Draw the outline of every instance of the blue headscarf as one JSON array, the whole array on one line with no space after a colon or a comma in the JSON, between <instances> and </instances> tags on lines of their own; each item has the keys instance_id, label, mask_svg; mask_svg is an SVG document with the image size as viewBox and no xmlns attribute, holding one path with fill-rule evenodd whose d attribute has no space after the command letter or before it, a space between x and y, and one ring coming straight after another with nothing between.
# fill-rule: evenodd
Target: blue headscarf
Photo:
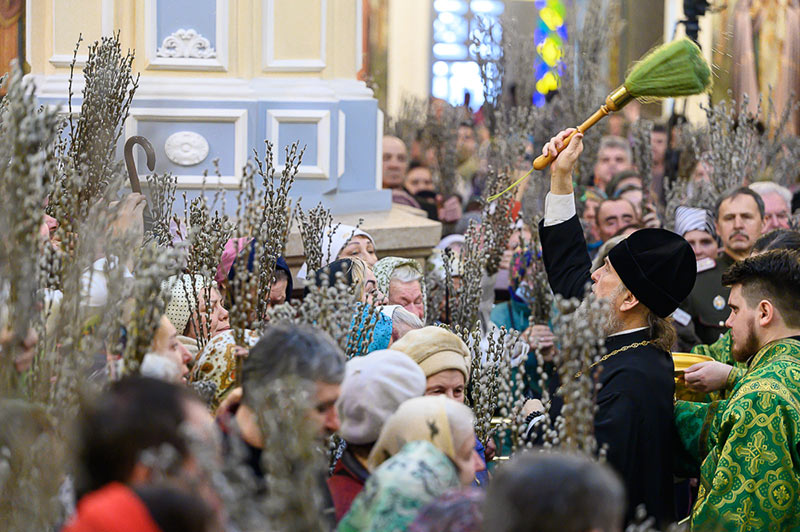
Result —
<instances>
[{"instance_id":1,"label":"blue headscarf","mask_svg":"<svg viewBox=\"0 0 800 532\"><path fill-rule=\"evenodd\" d=\"M391 318L380 312L375 315L370 316L370 312L374 313L374 310L362 303L358 303L356 312L354 314L350 326L350 333L348 337L348 343L352 340L356 341L356 349L359 350L362 341L366 341L366 336L363 332L368 319L370 328L374 323L373 336L372 341L367 348L367 354L379 350L387 349L391 341L392 331L393 327ZM357 318L359 322L357 326Z\"/></svg>"}]
</instances>

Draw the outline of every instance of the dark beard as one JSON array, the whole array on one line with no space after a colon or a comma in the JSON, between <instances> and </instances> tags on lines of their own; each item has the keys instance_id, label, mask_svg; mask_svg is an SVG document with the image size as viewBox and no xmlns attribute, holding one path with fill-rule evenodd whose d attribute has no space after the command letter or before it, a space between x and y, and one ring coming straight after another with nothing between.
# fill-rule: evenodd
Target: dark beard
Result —
<instances>
[{"instance_id":1,"label":"dark beard","mask_svg":"<svg viewBox=\"0 0 800 532\"><path fill-rule=\"evenodd\" d=\"M755 333L755 329L751 321L748 327L747 334L741 344L737 345L737 342L733 341L731 348L731 354L734 360L740 362L744 362L750 359L760 348L760 343Z\"/></svg>"}]
</instances>

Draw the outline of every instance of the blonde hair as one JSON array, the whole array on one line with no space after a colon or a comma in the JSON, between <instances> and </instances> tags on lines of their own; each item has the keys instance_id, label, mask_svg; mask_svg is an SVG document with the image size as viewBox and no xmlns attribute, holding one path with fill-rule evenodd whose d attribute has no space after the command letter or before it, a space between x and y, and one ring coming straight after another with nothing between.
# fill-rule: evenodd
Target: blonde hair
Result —
<instances>
[{"instance_id":1,"label":"blonde hair","mask_svg":"<svg viewBox=\"0 0 800 532\"><path fill-rule=\"evenodd\" d=\"M368 267L362 259L355 257L348 257L347 260L351 261L350 273L353 283L353 289L355 297L359 300L362 300L364 296L366 281L366 271Z\"/></svg>"}]
</instances>

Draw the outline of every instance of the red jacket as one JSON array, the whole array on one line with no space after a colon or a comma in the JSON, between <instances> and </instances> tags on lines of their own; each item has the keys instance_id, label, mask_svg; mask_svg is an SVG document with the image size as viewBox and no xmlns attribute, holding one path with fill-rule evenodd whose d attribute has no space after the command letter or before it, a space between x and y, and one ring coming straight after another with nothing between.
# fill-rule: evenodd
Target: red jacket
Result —
<instances>
[{"instance_id":1,"label":"red jacket","mask_svg":"<svg viewBox=\"0 0 800 532\"><path fill-rule=\"evenodd\" d=\"M84 496L78 503L76 513L61 532L160 532L160 529L152 518L146 506L131 489L121 483L111 483L100 489Z\"/></svg>"},{"instance_id":2,"label":"red jacket","mask_svg":"<svg viewBox=\"0 0 800 532\"><path fill-rule=\"evenodd\" d=\"M348 512L353 501L363 488L366 481L369 476L369 472L364 467L346 448L341 457L335 466L332 474L327 480L328 487L332 497L335 510L337 524L344 516Z\"/></svg>"}]
</instances>

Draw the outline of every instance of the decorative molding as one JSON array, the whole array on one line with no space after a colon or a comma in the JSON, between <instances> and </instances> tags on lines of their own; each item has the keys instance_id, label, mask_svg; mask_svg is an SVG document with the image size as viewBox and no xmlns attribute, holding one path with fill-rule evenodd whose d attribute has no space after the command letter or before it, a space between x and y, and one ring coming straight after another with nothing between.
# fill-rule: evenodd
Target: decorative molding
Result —
<instances>
[{"instance_id":1,"label":"decorative molding","mask_svg":"<svg viewBox=\"0 0 800 532\"><path fill-rule=\"evenodd\" d=\"M165 141L164 149L168 159L174 163L183 166L193 166L198 164L205 160L209 152L209 145L205 137L198 133L191 131L182 131L171 134Z\"/></svg>"},{"instance_id":2,"label":"decorative molding","mask_svg":"<svg viewBox=\"0 0 800 532\"><path fill-rule=\"evenodd\" d=\"M279 150L282 150L284 145L292 142L297 139L281 139L279 133L281 123L300 123L315 124L317 129L316 164L312 165L306 164L301 164L298 170L297 177L315 179L330 179L330 151L331 145L330 110L284 109L272 109L267 111L267 139L271 141L273 146L273 154L275 161L279 161ZM276 164L276 171L280 172L284 169L285 165Z\"/></svg>"},{"instance_id":3,"label":"decorative molding","mask_svg":"<svg viewBox=\"0 0 800 532\"><path fill-rule=\"evenodd\" d=\"M146 70L187 70L210 71L228 71L229 19L229 0L216 0L215 47L211 47L210 41L192 29L186 30L178 30L163 40L159 48L158 44L157 5L159 0L144 0L145 26L145 52L147 60ZM168 44L176 50L175 54L169 53L173 48L167 49Z\"/></svg>"},{"instance_id":4,"label":"decorative molding","mask_svg":"<svg viewBox=\"0 0 800 532\"><path fill-rule=\"evenodd\" d=\"M49 63L57 67L65 68L71 66L73 59L73 55L69 54L53 54L49 59ZM88 54L79 54L74 57L76 67L84 67L88 60Z\"/></svg>"},{"instance_id":5,"label":"decorative molding","mask_svg":"<svg viewBox=\"0 0 800 532\"><path fill-rule=\"evenodd\" d=\"M338 149L337 172L337 177L341 178L345 170L346 128L346 115L342 110L338 110L338 130L337 143Z\"/></svg>"},{"instance_id":6,"label":"decorative molding","mask_svg":"<svg viewBox=\"0 0 800 532\"><path fill-rule=\"evenodd\" d=\"M318 72L326 68L327 0L320 0L320 43L319 58L307 59L276 59L274 42L275 38L275 0L262 0L262 36L263 70L269 72Z\"/></svg>"},{"instance_id":7,"label":"decorative molding","mask_svg":"<svg viewBox=\"0 0 800 532\"><path fill-rule=\"evenodd\" d=\"M201 35L193 29L180 29L164 39L161 46L156 51L156 57L163 58L188 58L203 59L216 58L217 54L216 50L212 47L209 40Z\"/></svg>"},{"instance_id":8,"label":"decorative molding","mask_svg":"<svg viewBox=\"0 0 800 532\"><path fill-rule=\"evenodd\" d=\"M113 34L114 30L114 0L102 0L101 5L101 32L102 36L108 36ZM73 59L73 54L59 54L54 52L48 60L53 66L64 68L71 66ZM31 13L30 12L31 4L30 0L26 0L26 53L27 61L31 62L30 51L30 30L32 27ZM51 9L53 17L53 25L52 46L55 50L56 40L55 28L58 21L56 15L56 6L57 0L53 0ZM77 67L84 67L88 59L88 54L78 54L75 58L75 63Z\"/></svg>"},{"instance_id":9,"label":"decorative molding","mask_svg":"<svg viewBox=\"0 0 800 532\"><path fill-rule=\"evenodd\" d=\"M136 94L137 100L146 99L155 100L176 99L194 101L202 100L225 101L293 101L336 102L340 100L374 100L373 92L362 81L347 79L326 80L317 78L282 77L278 78L257 78L249 81L240 78L182 77L146 75L141 77ZM29 78L33 79L37 87L37 96L41 98L66 99L69 87L69 76L65 74L44 75L40 74L29 74ZM73 81L72 91L76 94L82 93L84 85L83 76L78 76Z\"/></svg>"},{"instance_id":10,"label":"decorative molding","mask_svg":"<svg viewBox=\"0 0 800 532\"><path fill-rule=\"evenodd\" d=\"M243 167L246 163L248 149L247 130L247 119L248 113L246 109L192 108L142 108L132 107L130 111L130 115L125 125L125 136L129 137L137 134L138 122L143 120L169 122L217 122L234 123L234 159L233 163L234 175L224 175L219 178L210 175L206 178L202 175L178 175L178 186L185 188L194 188L201 187L205 181L207 185L234 188L238 187L241 181Z\"/></svg>"}]
</instances>

